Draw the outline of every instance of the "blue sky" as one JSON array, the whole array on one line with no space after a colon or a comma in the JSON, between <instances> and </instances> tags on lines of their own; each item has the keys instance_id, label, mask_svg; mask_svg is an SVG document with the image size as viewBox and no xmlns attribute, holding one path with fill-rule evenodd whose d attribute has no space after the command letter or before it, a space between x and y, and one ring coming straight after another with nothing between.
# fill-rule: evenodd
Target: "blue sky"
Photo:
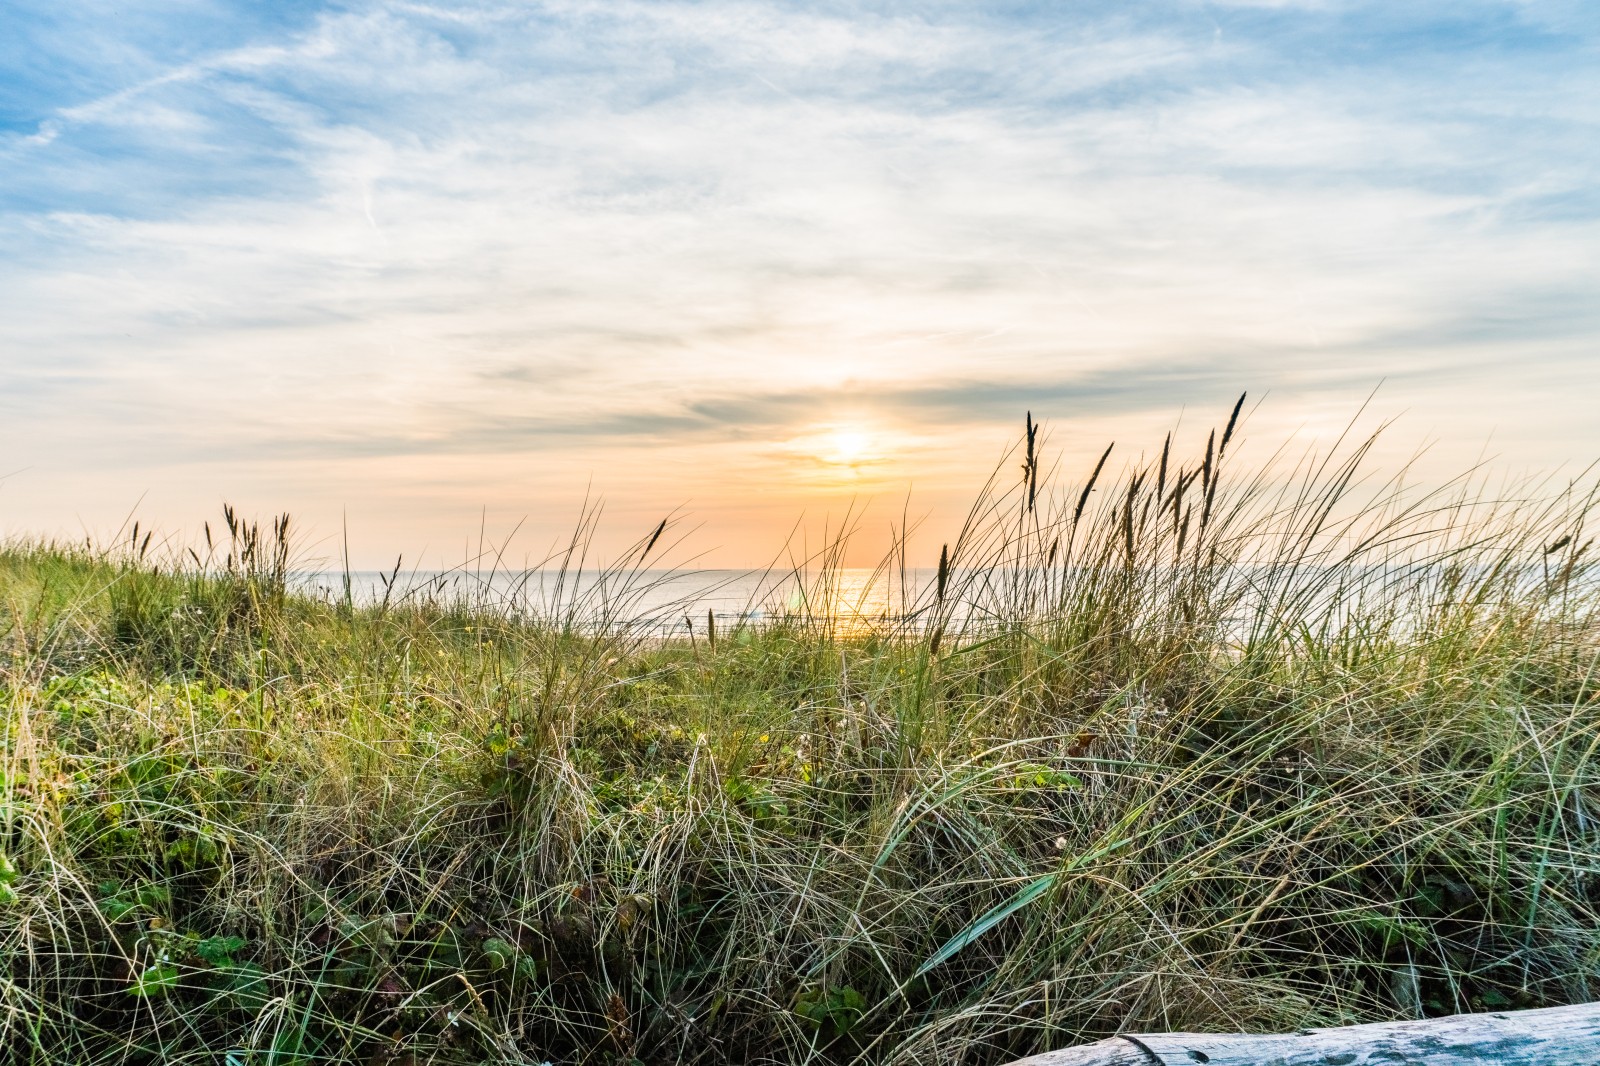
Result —
<instances>
[{"instance_id":1,"label":"blue sky","mask_svg":"<svg viewBox=\"0 0 1600 1066\"><path fill-rule=\"evenodd\" d=\"M1588 3L485 3L5 3L0 19L0 475L0 519L9 530L68 534L113 529L132 508L162 528L193 527L225 498L262 511L291 508L326 535L347 515L361 552L446 555L477 530L481 508L504 528L525 514L535 540L569 524L585 491L606 496L619 529L687 504L714 562L762 558L797 517L906 493L935 515L954 514L1031 408L1071 465L1111 438L1150 445L1179 418L1195 434L1242 389L1266 398L1249 425L1266 451L1291 432L1310 444L1331 436L1381 381L1373 417L1399 415L1393 457L1433 440L1423 472L1450 473L1486 453L1510 469L1549 468L1597 458L1600 358L1600 13Z\"/></svg>"}]
</instances>

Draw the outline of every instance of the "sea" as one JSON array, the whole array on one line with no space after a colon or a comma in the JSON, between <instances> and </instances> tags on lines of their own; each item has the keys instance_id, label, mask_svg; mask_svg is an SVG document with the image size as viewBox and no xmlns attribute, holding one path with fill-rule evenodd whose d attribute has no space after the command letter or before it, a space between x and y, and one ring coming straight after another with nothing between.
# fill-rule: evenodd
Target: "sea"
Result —
<instances>
[{"instance_id":1,"label":"sea","mask_svg":"<svg viewBox=\"0 0 1600 1066\"><path fill-rule=\"evenodd\" d=\"M915 625L937 578L934 569L885 570L858 568L830 568L824 571L767 571L730 569L598 571L525 570L373 571L306 571L293 574L291 583L299 591L338 602L348 599L357 606L414 605L457 606L526 618L560 619L586 626L623 626L674 635L701 633L713 627L725 632L743 625L763 625L786 617L828 620L852 631L890 624Z\"/></svg>"}]
</instances>

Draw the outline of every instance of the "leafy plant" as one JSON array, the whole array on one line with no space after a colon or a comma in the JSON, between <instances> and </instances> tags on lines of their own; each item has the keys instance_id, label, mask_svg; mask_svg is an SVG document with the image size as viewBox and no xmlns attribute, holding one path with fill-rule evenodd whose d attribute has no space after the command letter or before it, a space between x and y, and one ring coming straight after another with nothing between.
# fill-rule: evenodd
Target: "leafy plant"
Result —
<instances>
[{"instance_id":1,"label":"leafy plant","mask_svg":"<svg viewBox=\"0 0 1600 1066\"><path fill-rule=\"evenodd\" d=\"M135 976L127 991L129 995L141 998L153 998L164 997L177 987L179 982L179 969L168 961L162 961L148 967Z\"/></svg>"},{"instance_id":2,"label":"leafy plant","mask_svg":"<svg viewBox=\"0 0 1600 1066\"><path fill-rule=\"evenodd\" d=\"M866 1010L866 1000L853 986L835 987L814 986L803 991L797 995L794 1008L796 1014L813 1024L839 1034L848 1034L859 1024Z\"/></svg>"}]
</instances>

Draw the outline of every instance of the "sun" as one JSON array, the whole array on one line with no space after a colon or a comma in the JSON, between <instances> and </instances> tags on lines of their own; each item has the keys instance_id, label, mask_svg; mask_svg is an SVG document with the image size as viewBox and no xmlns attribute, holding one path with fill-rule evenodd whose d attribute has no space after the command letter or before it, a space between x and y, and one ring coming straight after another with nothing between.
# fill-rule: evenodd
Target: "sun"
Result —
<instances>
[{"instance_id":1,"label":"sun","mask_svg":"<svg viewBox=\"0 0 1600 1066\"><path fill-rule=\"evenodd\" d=\"M848 484L856 488L882 478L891 467L900 445L892 426L858 417L810 423L778 447L794 476L806 482L838 488Z\"/></svg>"},{"instance_id":2,"label":"sun","mask_svg":"<svg viewBox=\"0 0 1600 1066\"><path fill-rule=\"evenodd\" d=\"M809 470L809 476L825 483L855 482L887 461L888 442L883 432L858 420L815 424L788 442L786 450L800 465L798 469Z\"/></svg>"},{"instance_id":3,"label":"sun","mask_svg":"<svg viewBox=\"0 0 1600 1066\"><path fill-rule=\"evenodd\" d=\"M826 461L837 465L850 466L857 465L870 457L872 449L872 438L866 430L852 426L843 426L834 428L828 439L828 449L821 457Z\"/></svg>"}]
</instances>

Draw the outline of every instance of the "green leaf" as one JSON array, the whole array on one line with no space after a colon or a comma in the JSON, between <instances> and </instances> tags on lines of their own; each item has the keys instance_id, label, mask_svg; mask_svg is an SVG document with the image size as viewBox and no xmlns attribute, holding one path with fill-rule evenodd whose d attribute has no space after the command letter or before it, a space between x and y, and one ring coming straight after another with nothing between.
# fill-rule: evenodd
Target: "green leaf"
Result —
<instances>
[{"instance_id":1,"label":"green leaf","mask_svg":"<svg viewBox=\"0 0 1600 1066\"><path fill-rule=\"evenodd\" d=\"M222 937L212 936L198 942L193 949L195 954L215 967L225 967L234 965L233 955L245 947L247 942L243 939L235 936Z\"/></svg>"},{"instance_id":2,"label":"green leaf","mask_svg":"<svg viewBox=\"0 0 1600 1066\"><path fill-rule=\"evenodd\" d=\"M501 970L511 965L516 958L518 953L516 948L505 940L497 938L491 938L484 941L481 951L491 970Z\"/></svg>"},{"instance_id":3,"label":"green leaf","mask_svg":"<svg viewBox=\"0 0 1600 1066\"><path fill-rule=\"evenodd\" d=\"M14 882L19 877L19 873L15 865L6 853L0 851L0 886L7 886Z\"/></svg>"},{"instance_id":4,"label":"green leaf","mask_svg":"<svg viewBox=\"0 0 1600 1066\"><path fill-rule=\"evenodd\" d=\"M1070 773L1054 769L1044 764L1029 762L1017 763L1015 774L1008 787L1019 790L1050 789L1061 791L1082 787L1082 780Z\"/></svg>"},{"instance_id":5,"label":"green leaf","mask_svg":"<svg viewBox=\"0 0 1600 1066\"><path fill-rule=\"evenodd\" d=\"M847 1033L858 1024L866 1008L865 998L852 987L847 986L832 993L829 998L829 1017L841 1033Z\"/></svg>"},{"instance_id":6,"label":"green leaf","mask_svg":"<svg viewBox=\"0 0 1600 1066\"><path fill-rule=\"evenodd\" d=\"M177 967L169 963L163 962L150 967L136 977L127 991L131 995L142 998L152 998L164 996L177 985L179 973Z\"/></svg>"},{"instance_id":7,"label":"green leaf","mask_svg":"<svg viewBox=\"0 0 1600 1066\"><path fill-rule=\"evenodd\" d=\"M1009 900L985 913L970 925L952 937L911 975L913 980L942 964L1004 920L1044 894L1055 883L1055 874L1040 877L1026 885Z\"/></svg>"},{"instance_id":8,"label":"green leaf","mask_svg":"<svg viewBox=\"0 0 1600 1066\"><path fill-rule=\"evenodd\" d=\"M101 905L101 911L109 921L116 923L138 908L138 904L115 897L102 900Z\"/></svg>"},{"instance_id":9,"label":"green leaf","mask_svg":"<svg viewBox=\"0 0 1600 1066\"><path fill-rule=\"evenodd\" d=\"M862 994L851 986L823 990L818 986L804 991L796 998L794 1010L797 1015L817 1025L830 1024L838 1033L847 1033L858 1024L866 1009L866 1002Z\"/></svg>"}]
</instances>

